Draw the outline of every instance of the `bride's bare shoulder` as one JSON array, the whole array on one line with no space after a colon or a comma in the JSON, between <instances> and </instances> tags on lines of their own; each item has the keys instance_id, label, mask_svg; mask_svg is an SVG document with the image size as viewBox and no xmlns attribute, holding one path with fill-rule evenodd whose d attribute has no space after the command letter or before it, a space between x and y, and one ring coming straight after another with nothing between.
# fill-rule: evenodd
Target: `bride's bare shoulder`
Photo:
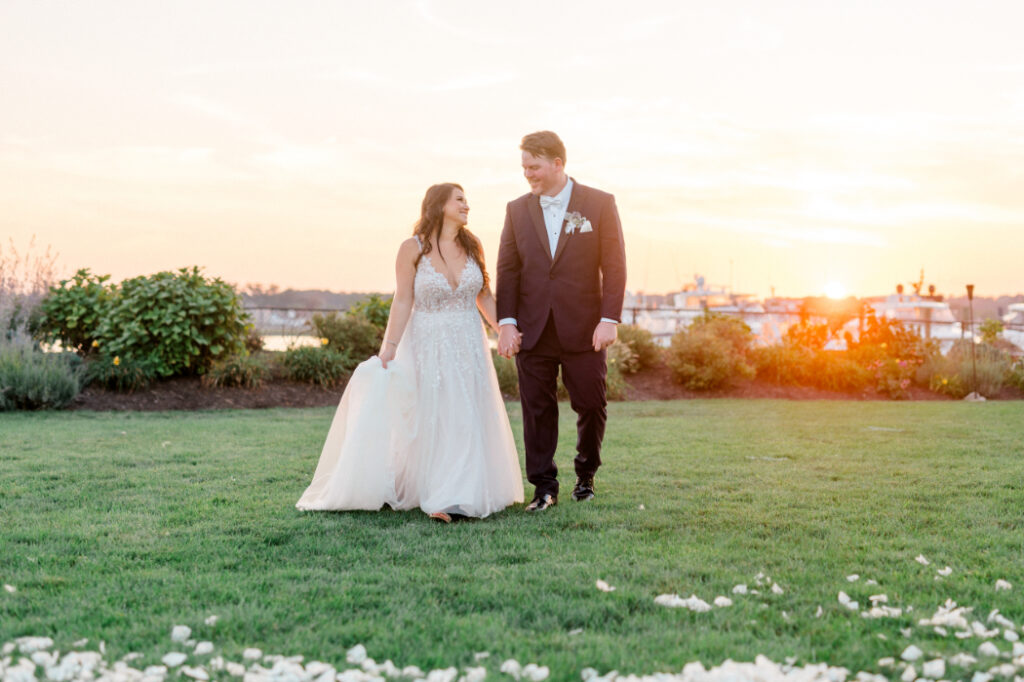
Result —
<instances>
[{"instance_id":1,"label":"bride's bare shoulder","mask_svg":"<svg viewBox=\"0 0 1024 682\"><path fill-rule=\"evenodd\" d=\"M419 254L421 250L420 244L415 237L410 237L401 243L398 254L400 258L408 258L415 259Z\"/></svg>"}]
</instances>

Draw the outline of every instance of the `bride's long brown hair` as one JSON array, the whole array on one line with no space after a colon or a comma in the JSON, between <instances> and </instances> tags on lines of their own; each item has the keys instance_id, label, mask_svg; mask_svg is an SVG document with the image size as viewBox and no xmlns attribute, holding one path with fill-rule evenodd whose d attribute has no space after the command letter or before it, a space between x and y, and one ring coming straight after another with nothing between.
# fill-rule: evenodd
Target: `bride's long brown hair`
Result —
<instances>
[{"instance_id":1,"label":"bride's long brown hair","mask_svg":"<svg viewBox=\"0 0 1024 682\"><path fill-rule=\"evenodd\" d=\"M415 224L413 234L419 238L422 246L420 253L417 257L413 267L418 266L421 257L432 251L434 244L439 237L443 226L444 218L443 208L455 190L465 191L457 183L441 183L429 187L422 202L420 219ZM467 256L475 261L482 273L484 289L489 286L489 279L483 260L482 248L479 241L465 226L461 226L456 233L455 241Z\"/></svg>"}]
</instances>

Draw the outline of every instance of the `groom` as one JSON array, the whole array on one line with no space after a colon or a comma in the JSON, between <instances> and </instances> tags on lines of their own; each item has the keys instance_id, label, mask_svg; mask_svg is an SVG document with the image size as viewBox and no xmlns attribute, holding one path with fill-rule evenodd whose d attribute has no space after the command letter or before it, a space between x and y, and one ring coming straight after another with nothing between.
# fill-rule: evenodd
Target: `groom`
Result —
<instances>
[{"instance_id":1,"label":"groom","mask_svg":"<svg viewBox=\"0 0 1024 682\"><path fill-rule=\"evenodd\" d=\"M536 488L527 511L542 511L557 504L559 490L554 456L557 443L558 413L556 390L559 367L577 418L576 484L571 495L577 502L595 497L594 476L601 463L600 453L606 420L606 348L615 341L622 310L626 273L622 230L613 195L577 183L565 173L566 151L557 134L544 130L524 137L521 144L523 170L531 192L508 203L498 254L496 292L499 331L498 352L507 357L516 356L523 415L527 478Z\"/></svg>"}]
</instances>

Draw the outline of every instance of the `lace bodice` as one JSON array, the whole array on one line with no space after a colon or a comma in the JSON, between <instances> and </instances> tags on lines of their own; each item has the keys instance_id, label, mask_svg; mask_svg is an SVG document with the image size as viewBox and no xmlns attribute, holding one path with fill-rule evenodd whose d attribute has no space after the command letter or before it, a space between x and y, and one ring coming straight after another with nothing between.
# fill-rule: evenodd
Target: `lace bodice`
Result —
<instances>
[{"instance_id":1,"label":"lace bodice","mask_svg":"<svg viewBox=\"0 0 1024 682\"><path fill-rule=\"evenodd\" d=\"M423 255L418 264L414 282L414 309L423 312L457 312L476 311L476 298L483 285L483 277L479 267L472 258L468 258L458 280L457 286L453 290L445 276L435 268L430 255Z\"/></svg>"}]
</instances>

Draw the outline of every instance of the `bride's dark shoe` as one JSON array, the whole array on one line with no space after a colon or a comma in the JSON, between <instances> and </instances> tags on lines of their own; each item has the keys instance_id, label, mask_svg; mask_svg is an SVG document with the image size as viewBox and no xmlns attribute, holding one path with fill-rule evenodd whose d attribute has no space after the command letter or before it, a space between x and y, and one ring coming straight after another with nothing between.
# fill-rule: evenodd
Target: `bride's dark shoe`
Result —
<instances>
[{"instance_id":1,"label":"bride's dark shoe","mask_svg":"<svg viewBox=\"0 0 1024 682\"><path fill-rule=\"evenodd\" d=\"M593 476L578 477L572 493L573 500L578 501L582 501L591 499L595 497L594 482Z\"/></svg>"},{"instance_id":2,"label":"bride's dark shoe","mask_svg":"<svg viewBox=\"0 0 1024 682\"><path fill-rule=\"evenodd\" d=\"M557 505L557 497L551 494L537 495L526 507L525 510L529 512L543 511L553 506Z\"/></svg>"}]
</instances>

